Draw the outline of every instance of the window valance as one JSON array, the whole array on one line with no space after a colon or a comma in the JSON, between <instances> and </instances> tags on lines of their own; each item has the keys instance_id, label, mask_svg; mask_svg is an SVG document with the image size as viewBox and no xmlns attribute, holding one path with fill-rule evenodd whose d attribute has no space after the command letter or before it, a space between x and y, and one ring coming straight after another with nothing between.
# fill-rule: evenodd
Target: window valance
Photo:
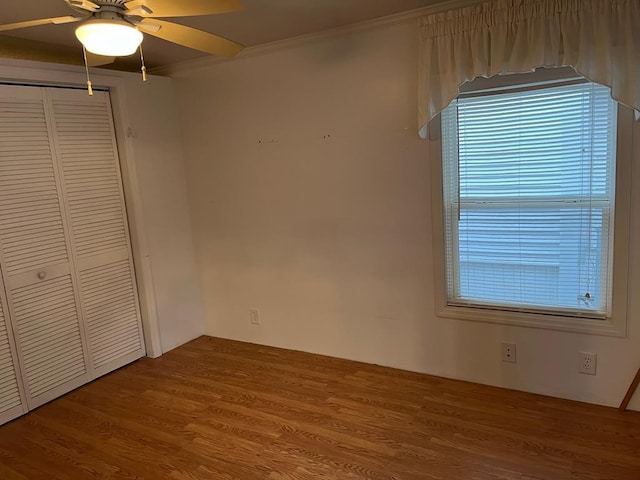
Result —
<instances>
[{"instance_id":1,"label":"window valance","mask_svg":"<svg viewBox=\"0 0 640 480\"><path fill-rule=\"evenodd\" d=\"M539 67L573 66L576 71L590 80L611 88L612 97L619 102L638 111L640 107L640 0L493 0L481 4L425 16L420 19L419 98L419 125L421 136L426 137L428 123L457 96L459 86L477 77L490 77L498 74L523 73Z\"/></svg>"}]
</instances>

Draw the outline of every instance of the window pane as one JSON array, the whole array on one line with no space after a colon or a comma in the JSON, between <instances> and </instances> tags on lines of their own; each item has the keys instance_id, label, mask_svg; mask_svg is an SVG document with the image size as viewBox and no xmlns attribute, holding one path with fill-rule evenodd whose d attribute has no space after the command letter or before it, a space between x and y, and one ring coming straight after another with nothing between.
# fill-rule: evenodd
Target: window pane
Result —
<instances>
[{"instance_id":1,"label":"window pane","mask_svg":"<svg viewBox=\"0 0 640 480\"><path fill-rule=\"evenodd\" d=\"M492 209L463 209L460 216L459 235L460 297L464 298L520 305L540 305L569 308L602 309L603 301L600 291L600 272L602 268L602 242L603 220L609 217L603 209L542 207L521 209L506 208ZM584 298L587 291L590 298Z\"/></svg>"},{"instance_id":2,"label":"window pane","mask_svg":"<svg viewBox=\"0 0 640 480\"><path fill-rule=\"evenodd\" d=\"M570 195L589 196L593 194L607 195L608 190L609 170L613 141L611 129L613 108L608 89L594 84L581 84L554 88L463 99L458 101L460 181L461 197L485 196L508 197Z\"/></svg>"},{"instance_id":3,"label":"window pane","mask_svg":"<svg viewBox=\"0 0 640 480\"><path fill-rule=\"evenodd\" d=\"M584 311L606 314L609 309L610 288L609 275L615 153L615 123L616 105L611 99L607 88L590 83L552 86L460 98L443 113L443 147L448 284L450 303L467 303Z\"/></svg>"}]
</instances>

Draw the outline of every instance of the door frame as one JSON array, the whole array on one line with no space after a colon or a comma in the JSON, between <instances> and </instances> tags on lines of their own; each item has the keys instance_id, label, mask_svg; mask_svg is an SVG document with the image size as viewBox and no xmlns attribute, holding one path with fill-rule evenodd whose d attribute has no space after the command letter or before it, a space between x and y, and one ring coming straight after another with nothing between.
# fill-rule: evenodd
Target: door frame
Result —
<instances>
[{"instance_id":1,"label":"door frame","mask_svg":"<svg viewBox=\"0 0 640 480\"><path fill-rule=\"evenodd\" d=\"M148 357L156 358L163 354L162 349L155 288L153 280L151 260L146 233L142 200L137 173L132 135L128 133L129 118L124 73L100 70L97 74L92 68L91 79L94 89L109 89L110 96L127 213L134 266L139 299L146 352ZM86 73L84 68L73 66L31 62L9 59L0 59L0 82L26 85L57 86L76 88L86 88Z\"/></svg>"}]
</instances>

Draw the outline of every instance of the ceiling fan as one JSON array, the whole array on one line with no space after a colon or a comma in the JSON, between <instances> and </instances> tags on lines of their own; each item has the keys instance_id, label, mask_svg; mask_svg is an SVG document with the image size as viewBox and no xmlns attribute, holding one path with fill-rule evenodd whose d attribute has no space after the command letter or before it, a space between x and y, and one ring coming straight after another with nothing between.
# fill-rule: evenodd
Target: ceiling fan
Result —
<instances>
[{"instance_id":1,"label":"ceiling fan","mask_svg":"<svg viewBox=\"0 0 640 480\"><path fill-rule=\"evenodd\" d=\"M68 5L81 15L47 18L0 25L0 32L48 24L80 23L75 32L77 37L91 57L87 64L94 66L112 63L116 57L131 55L137 51L142 41L144 33L184 46L204 52L227 57L233 57L243 49L242 45L220 36L175 23L158 19L165 17L179 17L208 15L235 12L243 10L241 0L64 0Z\"/></svg>"}]
</instances>

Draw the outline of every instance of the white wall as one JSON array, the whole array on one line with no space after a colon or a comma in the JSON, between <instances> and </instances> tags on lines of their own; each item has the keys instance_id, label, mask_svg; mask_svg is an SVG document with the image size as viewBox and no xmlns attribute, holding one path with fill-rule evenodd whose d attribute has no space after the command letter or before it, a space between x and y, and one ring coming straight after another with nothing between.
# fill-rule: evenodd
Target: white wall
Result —
<instances>
[{"instance_id":1,"label":"white wall","mask_svg":"<svg viewBox=\"0 0 640 480\"><path fill-rule=\"evenodd\" d=\"M143 219L155 292L162 350L166 352L203 334L204 330L203 312L193 246L187 199L180 124L172 79L150 76L148 82L143 83L139 75L122 74L125 80L128 126L131 130L129 140L133 148L133 157L143 210Z\"/></svg>"},{"instance_id":2,"label":"white wall","mask_svg":"<svg viewBox=\"0 0 640 480\"><path fill-rule=\"evenodd\" d=\"M183 162L183 151L173 83L170 79L150 76L149 81L143 84L139 75L111 71L93 70L93 82L95 86L108 85L114 88L112 98L119 137L119 147L125 175L137 182L134 198L128 195L127 203L132 231L139 231L142 254L136 256L136 274L144 277L152 300L149 310L157 318L159 353L165 352L204 333L203 313L195 262L189 218ZM84 68L0 59L0 80L42 83L61 85L82 85L86 80Z\"/></svg>"},{"instance_id":3,"label":"white wall","mask_svg":"<svg viewBox=\"0 0 640 480\"><path fill-rule=\"evenodd\" d=\"M178 70L175 75L184 132L188 194L206 317L206 332L212 335L307 351L607 405L618 405L640 362L640 298L632 293L627 339L443 319L435 316L428 144L417 137L417 25L408 23L332 38L233 61ZM597 351L599 363L597 377L577 374L577 351ZM631 246L640 244L640 188L635 188ZM512 341L518 344L518 364L503 364L500 359L500 342ZM630 293L640 290L640 251L632 251ZM248 308L260 308L262 325L249 325ZM631 405L640 409L640 394ZM634 182L640 187L637 167Z\"/></svg>"}]
</instances>

